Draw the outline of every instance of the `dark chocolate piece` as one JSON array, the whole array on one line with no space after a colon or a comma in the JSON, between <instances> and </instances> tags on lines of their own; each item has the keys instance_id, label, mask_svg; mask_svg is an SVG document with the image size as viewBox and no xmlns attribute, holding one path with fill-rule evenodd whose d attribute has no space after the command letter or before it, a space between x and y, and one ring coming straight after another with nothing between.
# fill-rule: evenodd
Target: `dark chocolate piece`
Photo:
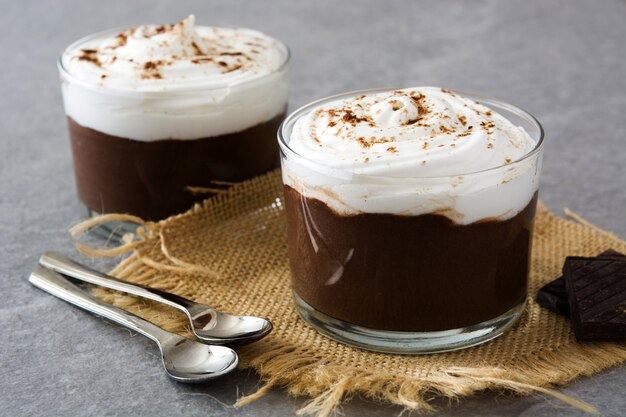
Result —
<instances>
[{"instance_id":1,"label":"dark chocolate piece","mask_svg":"<svg viewBox=\"0 0 626 417\"><path fill-rule=\"evenodd\" d=\"M561 315L569 318L570 314L570 310L568 297L564 279L562 276L545 285L537 292L536 301L539 305L549 310ZM621 259L626 259L626 256L616 251L609 249L596 256L599 257L605 257Z\"/></svg>"},{"instance_id":2,"label":"dark chocolate piece","mask_svg":"<svg viewBox=\"0 0 626 417\"><path fill-rule=\"evenodd\" d=\"M570 318L572 327L578 340L608 339L626 338L626 259L617 259L613 257L596 258L568 257L564 266L564 275L570 307Z\"/></svg>"},{"instance_id":3,"label":"dark chocolate piece","mask_svg":"<svg viewBox=\"0 0 626 417\"><path fill-rule=\"evenodd\" d=\"M569 303L564 279L562 276L545 285L537 292L536 301L539 305L549 310L566 317L569 317L570 313Z\"/></svg>"}]
</instances>

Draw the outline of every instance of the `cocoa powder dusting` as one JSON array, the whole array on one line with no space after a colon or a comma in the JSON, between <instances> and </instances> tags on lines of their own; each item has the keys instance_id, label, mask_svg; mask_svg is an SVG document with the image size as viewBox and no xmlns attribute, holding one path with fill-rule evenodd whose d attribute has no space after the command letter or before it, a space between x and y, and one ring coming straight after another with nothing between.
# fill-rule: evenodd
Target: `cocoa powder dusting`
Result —
<instances>
[{"instance_id":1,"label":"cocoa powder dusting","mask_svg":"<svg viewBox=\"0 0 626 417\"><path fill-rule=\"evenodd\" d=\"M373 144L369 142L363 137L359 137L358 139L357 137L357 141L362 147L366 149L370 148Z\"/></svg>"},{"instance_id":2,"label":"cocoa powder dusting","mask_svg":"<svg viewBox=\"0 0 626 417\"><path fill-rule=\"evenodd\" d=\"M371 121L370 117L368 116L364 117L360 117L356 115L349 109L344 109L343 111L343 115L341 119L341 120L354 126L358 123Z\"/></svg>"},{"instance_id":3,"label":"cocoa powder dusting","mask_svg":"<svg viewBox=\"0 0 626 417\"><path fill-rule=\"evenodd\" d=\"M485 122L486 121L481 121L480 124L481 127L485 130L491 129L495 127L495 122L491 121Z\"/></svg>"},{"instance_id":4,"label":"cocoa powder dusting","mask_svg":"<svg viewBox=\"0 0 626 417\"><path fill-rule=\"evenodd\" d=\"M442 92L450 95L456 97L456 94L452 91L446 88L441 88L441 90Z\"/></svg>"},{"instance_id":5,"label":"cocoa powder dusting","mask_svg":"<svg viewBox=\"0 0 626 417\"><path fill-rule=\"evenodd\" d=\"M171 62L163 60L158 60L156 61L148 61L143 64L141 68L144 72L139 76L143 79L163 79L162 75L159 73L159 69L164 66L171 65Z\"/></svg>"},{"instance_id":6,"label":"cocoa powder dusting","mask_svg":"<svg viewBox=\"0 0 626 417\"><path fill-rule=\"evenodd\" d=\"M117 34L116 37L118 43L116 47L122 47L126 45L127 44L128 36L125 32L124 32Z\"/></svg>"},{"instance_id":7,"label":"cocoa powder dusting","mask_svg":"<svg viewBox=\"0 0 626 417\"><path fill-rule=\"evenodd\" d=\"M418 110L418 118L410 120L407 124L414 124L420 122L426 118L429 113L431 113L431 109L426 105L426 98L424 94L413 91L408 95L414 102Z\"/></svg>"},{"instance_id":8,"label":"cocoa powder dusting","mask_svg":"<svg viewBox=\"0 0 626 417\"><path fill-rule=\"evenodd\" d=\"M191 60L191 62L195 64L199 64L213 61L213 58L209 57L199 57L201 58L196 58Z\"/></svg>"},{"instance_id":9,"label":"cocoa powder dusting","mask_svg":"<svg viewBox=\"0 0 626 417\"><path fill-rule=\"evenodd\" d=\"M192 41L191 45L194 50L195 54L198 55L202 55L204 54L202 50L200 48L196 43L195 41Z\"/></svg>"},{"instance_id":10,"label":"cocoa powder dusting","mask_svg":"<svg viewBox=\"0 0 626 417\"><path fill-rule=\"evenodd\" d=\"M161 79L163 78L161 74L157 72L153 72L155 73L145 73L140 75L140 78L143 79Z\"/></svg>"},{"instance_id":11,"label":"cocoa powder dusting","mask_svg":"<svg viewBox=\"0 0 626 417\"><path fill-rule=\"evenodd\" d=\"M78 56L78 60L90 62L99 67L101 67L101 64L98 58L97 54L97 50L89 49L81 49L82 55Z\"/></svg>"},{"instance_id":12,"label":"cocoa powder dusting","mask_svg":"<svg viewBox=\"0 0 626 417\"><path fill-rule=\"evenodd\" d=\"M398 151L397 148L393 146L391 146L387 148L386 151L394 154L399 152Z\"/></svg>"},{"instance_id":13,"label":"cocoa powder dusting","mask_svg":"<svg viewBox=\"0 0 626 417\"><path fill-rule=\"evenodd\" d=\"M243 65L239 64L237 65L236 65L230 68L226 71L223 73L229 73L237 70L241 68L242 68Z\"/></svg>"}]
</instances>

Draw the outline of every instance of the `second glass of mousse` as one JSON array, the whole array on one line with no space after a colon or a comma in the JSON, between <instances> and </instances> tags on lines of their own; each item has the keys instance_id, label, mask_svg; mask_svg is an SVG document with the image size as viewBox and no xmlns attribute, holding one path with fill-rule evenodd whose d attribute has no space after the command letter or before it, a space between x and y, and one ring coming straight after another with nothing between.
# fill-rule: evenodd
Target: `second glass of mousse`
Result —
<instances>
[{"instance_id":1,"label":"second glass of mousse","mask_svg":"<svg viewBox=\"0 0 626 417\"><path fill-rule=\"evenodd\" d=\"M533 227L543 148L543 130L537 121L525 111L497 100L433 87L417 87L398 90L366 90L323 99L301 108L287 118L279 131L288 232L288 246L295 302L300 315L316 329L335 339L371 350L406 353L426 353L458 349L482 343L501 334L521 316L525 305Z\"/></svg>"},{"instance_id":2,"label":"second glass of mousse","mask_svg":"<svg viewBox=\"0 0 626 417\"><path fill-rule=\"evenodd\" d=\"M208 196L207 192L221 184L240 181L262 174L278 166L278 148L274 135L286 112L288 87L289 54L285 44L254 30L240 28L196 26L192 15L174 25L146 25L96 34L78 41L67 48L59 60L65 109L67 115L79 198L91 213L129 213L147 220L158 220L186 210Z\"/></svg>"}]
</instances>

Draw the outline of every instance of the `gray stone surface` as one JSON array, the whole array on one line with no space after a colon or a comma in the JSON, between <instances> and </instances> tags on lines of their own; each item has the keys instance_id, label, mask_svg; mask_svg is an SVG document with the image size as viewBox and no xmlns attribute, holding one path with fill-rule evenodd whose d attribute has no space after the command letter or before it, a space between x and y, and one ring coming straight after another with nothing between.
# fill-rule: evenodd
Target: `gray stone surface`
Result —
<instances>
[{"instance_id":1,"label":"gray stone surface","mask_svg":"<svg viewBox=\"0 0 626 417\"><path fill-rule=\"evenodd\" d=\"M239 394L253 392L259 381L254 374L240 373L204 386L192 387L170 382L161 370L156 349L147 339L136 337L30 287L25 279L43 250L52 248L73 253L66 229L79 219L72 174L71 162L55 61L62 48L79 37L99 30L127 24L174 21L193 11L201 23L227 22L259 29L287 41L293 52L292 108L318 97L353 89L380 86L438 85L490 94L528 109L544 124L547 134L541 197L554 211L567 206L602 227L626 238L626 46L626 2L622 0L590 1L557 0L509 1L318 1L122 1L20 1L0 0L0 48L3 64L0 73L0 238L0 364L0 416L124 416L128 415L207 416L292 416L302 400L289 398L277 389L256 403L237 411L231 405ZM538 396L520 398L504 395L486 394L454 404L439 402L440 416L561 416L584 415L558 402ZM626 367L620 367L570 384L561 391L596 405L605 416L623 416L626 412ZM353 398L343 409L350 416L396 415L400 409Z\"/></svg>"}]
</instances>

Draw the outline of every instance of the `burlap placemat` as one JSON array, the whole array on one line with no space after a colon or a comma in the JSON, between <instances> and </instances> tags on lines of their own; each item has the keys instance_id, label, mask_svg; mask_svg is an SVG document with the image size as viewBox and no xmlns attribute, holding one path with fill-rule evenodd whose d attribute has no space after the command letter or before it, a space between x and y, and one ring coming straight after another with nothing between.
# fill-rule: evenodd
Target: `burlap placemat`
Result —
<instances>
[{"instance_id":1,"label":"burlap placemat","mask_svg":"<svg viewBox=\"0 0 626 417\"><path fill-rule=\"evenodd\" d=\"M556 384L564 384L581 375L588 375L626 361L626 344L603 342L577 343L567 320L538 306L532 298L540 286L559 275L566 255L594 255L610 247L626 254L626 243L613 235L593 227L559 218L540 205L536 218L528 306L520 322L503 336L487 344L461 351L435 355L407 356L371 353L335 342L317 333L299 318L292 304L286 246L286 223L283 211L281 178L279 172L275 172L237 185L185 213L157 223L144 223L135 236L126 236L126 244L114 249L95 249L79 244L79 249L92 255L110 256L131 253L111 273L117 277L172 292L210 305L229 313L258 315L269 318L274 323L274 330L267 338L239 350L242 368L254 368L266 383L258 392L240 399L237 405L242 405L259 397L272 386L283 386L291 394L312 398L301 412L327 416L347 395L356 394L400 405L409 409L432 409L429 400L436 396L457 398L488 389L503 389L522 394L539 391L560 397L559 393L545 389ZM116 293L98 290L98 295L171 331L190 336L186 318L172 309ZM77 236L97 223L120 219L141 220L126 216L108 215L76 226L72 232ZM591 411L584 403L560 396L566 401Z\"/></svg>"}]
</instances>

